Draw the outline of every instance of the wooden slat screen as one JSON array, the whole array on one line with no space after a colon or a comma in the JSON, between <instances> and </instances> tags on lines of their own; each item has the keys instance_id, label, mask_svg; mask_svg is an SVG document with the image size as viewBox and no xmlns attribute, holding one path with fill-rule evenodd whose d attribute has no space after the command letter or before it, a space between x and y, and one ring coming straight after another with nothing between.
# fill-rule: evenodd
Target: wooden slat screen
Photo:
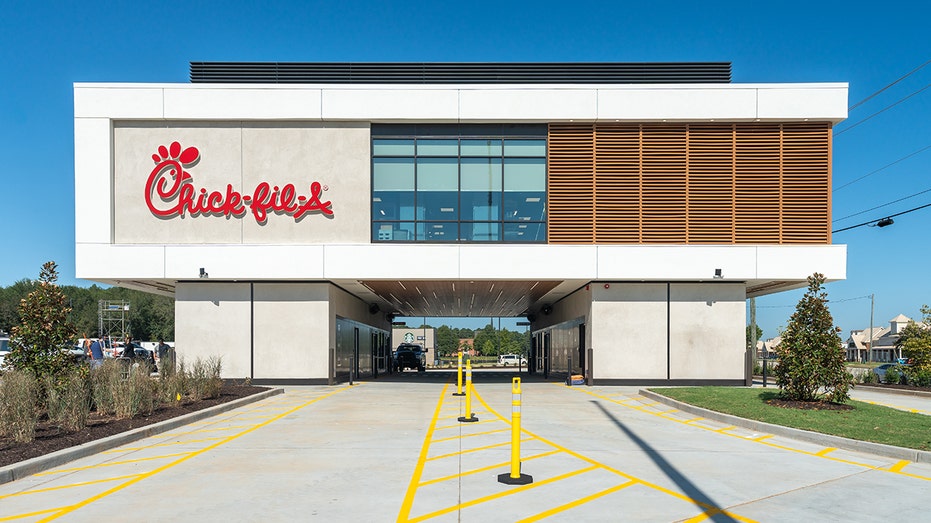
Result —
<instances>
[{"instance_id":1,"label":"wooden slat screen","mask_svg":"<svg viewBox=\"0 0 931 523\"><path fill-rule=\"evenodd\" d=\"M741 243L768 244L830 243L830 123L798 123L776 124L739 123L663 124L553 124L549 125L548 164L548 223L549 243L737 244Z\"/></svg>"},{"instance_id":2,"label":"wooden slat screen","mask_svg":"<svg viewBox=\"0 0 931 523\"><path fill-rule=\"evenodd\" d=\"M549 135L547 147L548 193L547 218L549 234L549 243L592 243L594 239L594 218L595 200L593 196L595 155L593 126L551 125L549 127Z\"/></svg>"}]
</instances>

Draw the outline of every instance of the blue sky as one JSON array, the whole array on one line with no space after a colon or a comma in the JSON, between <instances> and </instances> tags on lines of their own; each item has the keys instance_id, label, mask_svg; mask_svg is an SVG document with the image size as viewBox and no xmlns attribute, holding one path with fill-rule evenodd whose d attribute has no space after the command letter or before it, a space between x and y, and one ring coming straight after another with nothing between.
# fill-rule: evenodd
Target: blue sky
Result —
<instances>
[{"instance_id":1,"label":"blue sky","mask_svg":"<svg viewBox=\"0 0 931 523\"><path fill-rule=\"evenodd\" d=\"M927 23L931 10L925 2L852 3L848 2L431 2L223 2L159 2L151 6L114 3L5 2L0 23L0 168L0 286L37 275L43 261L57 260L64 284L90 285L74 278L73 82L187 82L190 61L732 61L734 82L849 82L851 106L931 59ZM833 212L836 219L931 188L931 101L930 88L835 137L833 152ZM836 324L846 331L869 324L870 293L876 296L875 325L882 325L900 312L917 319L920 305L931 302L928 231L931 207L895 218L893 227L862 227L835 235L834 242L848 245L848 280L827 285ZM835 128L837 133L931 84L931 64L851 112L848 120ZM768 338L785 326L802 292L792 291L758 299L758 321ZM931 191L836 223L834 228L853 225L931 203ZM92 212L102 201L78 202L82 212ZM839 186L868 174L866 178L845 188Z\"/></svg>"}]
</instances>

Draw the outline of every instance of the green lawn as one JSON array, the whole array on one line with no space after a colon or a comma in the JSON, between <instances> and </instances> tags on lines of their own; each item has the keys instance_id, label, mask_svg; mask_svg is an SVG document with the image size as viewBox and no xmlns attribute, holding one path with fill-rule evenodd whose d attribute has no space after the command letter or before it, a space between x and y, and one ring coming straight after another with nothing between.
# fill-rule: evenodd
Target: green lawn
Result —
<instances>
[{"instance_id":1,"label":"green lawn","mask_svg":"<svg viewBox=\"0 0 931 523\"><path fill-rule=\"evenodd\" d=\"M931 416L901 411L886 407L855 401L848 402L854 409L847 411L786 409L765 404L766 400L777 397L778 391L727 387L688 387L684 388L650 388L654 392L693 405L711 410L759 421L854 439L922 450L931 450Z\"/></svg>"}]
</instances>

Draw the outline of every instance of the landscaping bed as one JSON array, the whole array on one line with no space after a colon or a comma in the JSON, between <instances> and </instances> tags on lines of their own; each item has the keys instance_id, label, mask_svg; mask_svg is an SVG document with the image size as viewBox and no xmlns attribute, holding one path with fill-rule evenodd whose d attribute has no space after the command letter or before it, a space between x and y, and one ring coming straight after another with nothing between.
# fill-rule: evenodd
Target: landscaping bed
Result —
<instances>
[{"instance_id":1,"label":"landscaping bed","mask_svg":"<svg viewBox=\"0 0 931 523\"><path fill-rule=\"evenodd\" d=\"M69 433L47 422L40 422L37 427L35 439L27 443L16 443L10 438L0 437L0 467L44 455L67 448L121 433L130 430L149 425L268 390L268 387L246 385L224 384L220 390L219 397L188 402L176 405L158 407L150 416L122 419L118 419L114 416L102 416L96 413L92 413L86 428L78 432Z\"/></svg>"},{"instance_id":2,"label":"landscaping bed","mask_svg":"<svg viewBox=\"0 0 931 523\"><path fill-rule=\"evenodd\" d=\"M842 405L825 402L786 402L780 399L778 390L754 388L720 387L684 387L680 388L649 388L656 393L695 406L752 420L852 439L927 451L931 450L931 416L908 412L852 400ZM806 403L803 409L797 403Z\"/></svg>"}]
</instances>

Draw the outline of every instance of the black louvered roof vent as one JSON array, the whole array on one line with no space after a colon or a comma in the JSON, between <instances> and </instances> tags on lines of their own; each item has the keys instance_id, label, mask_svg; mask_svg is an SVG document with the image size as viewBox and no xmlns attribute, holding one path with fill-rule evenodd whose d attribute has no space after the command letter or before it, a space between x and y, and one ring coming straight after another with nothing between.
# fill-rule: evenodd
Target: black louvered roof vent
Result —
<instances>
[{"instance_id":1,"label":"black louvered roof vent","mask_svg":"<svg viewBox=\"0 0 931 523\"><path fill-rule=\"evenodd\" d=\"M417 63L323 62L190 62L190 82L196 83L328 84L599 84L642 84L729 83L731 79L731 62L712 62L578 63L539 62L535 63Z\"/></svg>"}]
</instances>

